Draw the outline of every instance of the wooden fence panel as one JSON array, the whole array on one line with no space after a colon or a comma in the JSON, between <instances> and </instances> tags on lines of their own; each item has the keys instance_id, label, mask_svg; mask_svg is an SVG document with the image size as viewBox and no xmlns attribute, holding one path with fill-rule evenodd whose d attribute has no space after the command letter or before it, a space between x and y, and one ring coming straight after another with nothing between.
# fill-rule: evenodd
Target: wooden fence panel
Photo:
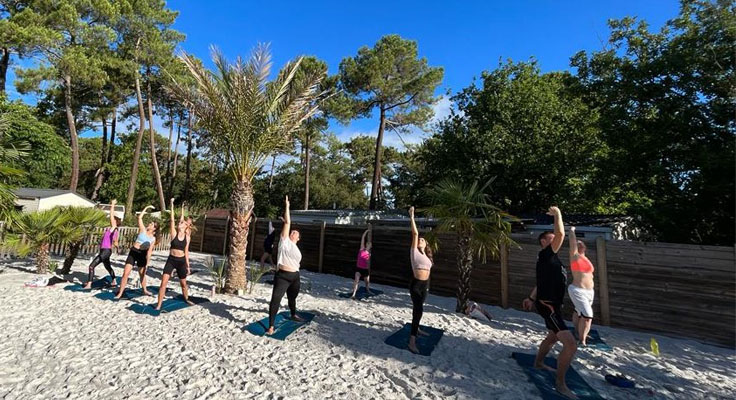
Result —
<instances>
[{"instance_id":1,"label":"wooden fence panel","mask_svg":"<svg viewBox=\"0 0 736 400\"><path fill-rule=\"evenodd\" d=\"M202 244L201 251L207 253L223 255L223 248L226 248L228 239L228 231L229 223L228 219L221 219L207 218L205 227L204 238Z\"/></svg>"}]
</instances>

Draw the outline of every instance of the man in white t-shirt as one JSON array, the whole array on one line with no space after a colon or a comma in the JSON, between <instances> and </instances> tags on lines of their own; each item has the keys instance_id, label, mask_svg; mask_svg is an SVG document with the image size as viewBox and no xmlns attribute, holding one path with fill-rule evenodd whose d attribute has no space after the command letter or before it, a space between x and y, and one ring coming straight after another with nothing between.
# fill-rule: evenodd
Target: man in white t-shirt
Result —
<instances>
[{"instance_id":1,"label":"man in white t-shirt","mask_svg":"<svg viewBox=\"0 0 736 400\"><path fill-rule=\"evenodd\" d=\"M274 320L280 306L280 303L285 293L287 295L288 303L291 314L291 319L298 322L305 321L296 312L296 298L299 292L300 286L300 276L299 272L302 256L297 244L300 239L300 233L296 230L290 230L290 207L288 196L285 197L285 209L284 222L280 237L278 249L277 264L278 269L275 275L272 295L269 310L269 327L266 334L271 335L274 331Z\"/></svg>"}]
</instances>

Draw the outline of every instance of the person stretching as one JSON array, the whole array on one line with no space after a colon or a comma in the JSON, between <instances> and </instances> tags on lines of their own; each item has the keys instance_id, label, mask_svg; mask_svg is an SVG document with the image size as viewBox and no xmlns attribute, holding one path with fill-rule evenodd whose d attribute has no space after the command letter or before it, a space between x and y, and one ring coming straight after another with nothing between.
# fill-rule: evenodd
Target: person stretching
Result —
<instances>
[{"instance_id":1,"label":"person stretching","mask_svg":"<svg viewBox=\"0 0 736 400\"><path fill-rule=\"evenodd\" d=\"M268 234L264 240L263 247L264 250L260 260L261 267L263 267L267 258L270 265L274 264L272 255L273 251L273 246L275 239L276 232L271 221L269 221L268 228Z\"/></svg>"},{"instance_id":2,"label":"person stretching","mask_svg":"<svg viewBox=\"0 0 736 400\"><path fill-rule=\"evenodd\" d=\"M113 199L110 206L109 216L110 218L110 226L104 230L100 245L100 250L96 257L93 259L88 268L88 280L83 289L90 289L94 278L94 270L101 262L111 277L111 282L110 286L115 287L117 284L114 270L111 265L110 258L112 254L112 247L118 248L118 238L119 234L117 229L120 224L120 219L115 216L114 209L117 201Z\"/></svg>"},{"instance_id":3,"label":"person stretching","mask_svg":"<svg viewBox=\"0 0 736 400\"><path fill-rule=\"evenodd\" d=\"M296 312L296 298L299 292L300 286L300 274L299 272L302 255L296 243L300 240L300 233L296 230L290 230L290 205L287 195L285 198L285 208L284 221L279 242L277 260L277 271L274 278L274 285L269 310L269 327L266 334L271 335L274 331L274 320L280 306L280 302L286 292L292 320L298 322L305 321Z\"/></svg>"},{"instance_id":4,"label":"person stretching","mask_svg":"<svg viewBox=\"0 0 736 400\"><path fill-rule=\"evenodd\" d=\"M140 277L140 284L145 295L152 295L148 291L145 285L146 273L146 268L151 256L154 246L156 242L159 229L159 223L154 221L144 226L143 218L149 208L152 209L155 207L149 205L142 210L138 216L138 221L139 233L129 251L129 254L126 260L120 287L115 299L120 299L124 293L128 277L133 267L137 264Z\"/></svg>"},{"instance_id":5,"label":"person stretching","mask_svg":"<svg viewBox=\"0 0 736 400\"><path fill-rule=\"evenodd\" d=\"M594 298L594 280L593 276L594 268L592 263L585 255L586 247L585 243L576 239L575 227L571 227L569 241L570 251L571 269L573 277L573 283L568 286L568 293L576 310L573 314L573 324L577 332L580 344L586 346L587 336L591 328L593 313L592 305Z\"/></svg>"},{"instance_id":6,"label":"person stretching","mask_svg":"<svg viewBox=\"0 0 736 400\"><path fill-rule=\"evenodd\" d=\"M158 301L155 309L160 311L168 282L175 269L180 282L184 300L190 305L194 304L189 299L186 277L191 273L189 259L190 225L184 216L184 208L183 204L178 225L175 225L175 216L174 199L170 198L170 231L173 237L170 243L170 253L163 270L162 278L158 294Z\"/></svg>"},{"instance_id":7,"label":"person stretching","mask_svg":"<svg viewBox=\"0 0 736 400\"><path fill-rule=\"evenodd\" d=\"M364 278L366 290L368 294L374 294L369 290L370 278L370 261L372 244L370 241L366 242L366 237L370 230L366 230L363 234L361 240L361 247L358 254L354 271L354 281L351 299L355 299L356 293L359 285L359 281L362 276Z\"/></svg>"},{"instance_id":8,"label":"person stretching","mask_svg":"<svg viewBox=\"0 0 736 400\"><path fill-rule=\"evenodd\" d=\"M557 341L563 342L563 348L558 357L556 376L556 389L558 393L571 399L577 398L573 392L566 386L565 377L577 348L573 335L568 330L562 317L562 306L565 290L566 280L565 269L557 254L563 244L565 235L561 212L558 208L553 206L549 209L548 214L554 216L554 232L545 231L538 238L542 250L538 254L536 269L536 286L531 293L523 302L523 309L530 310L535 304L538 313L542 316L549 333L540 345L536 357L534 366L539 369L554 370L544 364L544 359Z\"/></svg>"},{"instance_id":9,"label":"person stretching","mask_svg":"<svg viewBox=\"0 0 736 400\"><path fill-rule=\"evenodd\" d=\"M411 330L408 347L411 352L418 354L419 351L416 345L416 335L427 335L425 332L419 329L420 323L423 313L423 306L426 299L429 285L430 271L433 264L432 255L431 251L424 238L420 238L414 217L414 207L411 207L409 211L411 227L412 240L410 252L410 257L413 275L409 288L413 307L412 316Z\"/></svg>"}]
</instances>

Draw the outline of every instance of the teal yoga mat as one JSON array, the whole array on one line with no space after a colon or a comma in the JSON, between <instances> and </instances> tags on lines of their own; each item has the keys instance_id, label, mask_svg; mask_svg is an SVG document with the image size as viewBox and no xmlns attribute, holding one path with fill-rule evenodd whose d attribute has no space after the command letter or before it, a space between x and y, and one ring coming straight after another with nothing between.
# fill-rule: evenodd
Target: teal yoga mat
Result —
<instances>
[{"instance_id":1,"label":"teal yoga mat","mask_svg":"<svg viewBox=\"0 0 736 400\"><path fill-rule=\"evenodd\" d=\"M512 356L527 375L530 382L534 384L538 389L543 400L562 400L566 398L555 391L555 372L544 370L534 368L535 354L529 354L513 352ZM589 385L584 380L571 366L568 370L566 376L566 382L568 386L580 400L602 400L603 398ZM556 359L548 357L545 360L545 364L553 368L557 367Z\"/></svg>"},{"instance_id":2,"label":"teal yoga mat","mask_svg":"<svg viewBox=\"0 0 736 400\"><path fill-rule=\"evenodd\" d=\"M314 318L315 314L307 312L297 312L298 315L306 321L302 322L298 322L290 320L290 312L281 312L275 316L274 323L274 333L268 337L279 340L284 340L292 333L301 327L311 322ZM269 322L268 317L265 318L245 326L243 329L248 332L257 336L264 336L268 327Z\"/></svg>"},{"instance_id":3,"label":"teal yoga mat","mask_svg":"<svg viewBox=\"0 0 736 400\"><path fill-rule=\"evenodd\" d=\"M126 288L121 299L130 300L140 297L144 296L143 290L139 288L133 289L128 289ZM103 291L95 295L94 297L103 300L114 300L114 299L118 292L117 287L113 288L111 286L110 290ZM159 287L155 286L148 286L147 288L154 296L158 294Z\"/></svg>"},{"instance_id":4,"label":"teal yoga mat","mask_svg":"<svg viewBox=\"0 0 736 400\"><path fill-rule=\"evenodd\" d=\"M440 341L444 333L444 331L440 329L420 325L420 329L430 335L426 336L418 335L416 339L416 344L420 355L425 356L430 356ZM406 323L401 329L388 337L384 342L389 345L404 350L408 350L408 342L411 331L411 323Z\"/></svg>"},{"instance_id":5,"label":"teal yoga mat","mask_svg":"<svg viewBox=\"0 0 736 400\"><path fill-rule=\"evenodd\" d=\"M380 295L385 292L379 290L373 289L371 290L372 294L369 294L366 290L364 286L360 286L356 292L356 299L360 300ZM346 298L350 298L353 292L344 292L338 294L339 297Z\"/></svg>"},{"instance_id":6,"label":"teal yoga mat","mask_svg":"<svg viewBox=\"0 0 736 400\"><path fill-rule=\"evenodd\" d=\"M91 289L84 289L84 284L67 285L64 289L69 291L76 292L87 292L91 290L100 290L105 288L110 287L110 283L111 281L109 277L104 278L96 280L92 282ZM121 279L120 277L116 277L117 284L119 285Z\"/></svg>"},{"instance_id":7,"label":"teal yoga mat","mask_svg":"<svg viewBox=\"0 0 736 400\"><path fill-rule=\"evenodd\" d=\"M163 300L161 310L155 310L155 303L151 304L131 304L128 308L134 312L140 314L144 314L154 316L158 316L165 313L168 313L187 308L192 306L186 303L182 296L176 296L178 297ZM203 298L201 297L189 296L189 300L198 305L209 302L209 299Z\"/></svg>"}]
</instances>

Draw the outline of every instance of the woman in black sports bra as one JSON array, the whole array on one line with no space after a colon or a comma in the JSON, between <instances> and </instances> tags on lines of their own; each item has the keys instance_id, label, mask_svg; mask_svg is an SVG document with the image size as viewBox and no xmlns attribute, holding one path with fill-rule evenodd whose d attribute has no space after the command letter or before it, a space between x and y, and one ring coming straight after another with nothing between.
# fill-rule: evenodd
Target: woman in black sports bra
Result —
<instances>
[{"instance_id":1,"label":"woman in black sports bra","mask_svg":"<svg viewBox=\"0 0 736 400\"><path fill-rule=\"evenodd\" d=\"M160 310L168 282L175 269L180 281L183 297L188 304L193 305L188 296L188 287L186 282L186 278L190 273L189 257L190 229L190 222L184 218L184 205L182 208L178 226L175 223L175 217L174 198L170 199L170 231L173 236L170 245L170 253L163 270L163 274L159 290L156 310Z\"/></svg>"}]
</instances>

